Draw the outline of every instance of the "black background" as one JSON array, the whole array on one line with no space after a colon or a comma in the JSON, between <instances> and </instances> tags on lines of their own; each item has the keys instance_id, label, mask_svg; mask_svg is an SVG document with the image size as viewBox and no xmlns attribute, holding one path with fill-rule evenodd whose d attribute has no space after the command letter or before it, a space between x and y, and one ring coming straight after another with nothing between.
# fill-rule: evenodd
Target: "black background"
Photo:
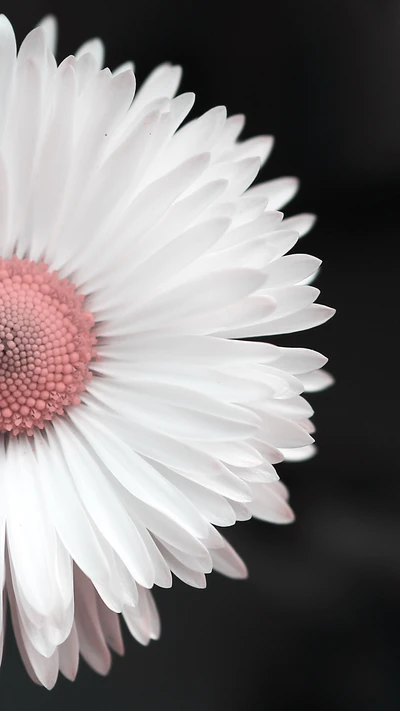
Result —
<instances>
[{"instance_id":1,"label":"black background","mask_svg":"<svg viewBox=\"0 0 400 711\"><path fill-rule=\"evenodd\" d=\"M109 678L100 678L82 662L75 685L61 677L52 693L33 685L23 669L9 625L0 683L0 704L3 711L128 708L137 711L206 711L246 709L277 711L397 711L400 707L399 611L400 607L399 479L393 456L397 443L398 409L395 404L399 354L392 335L396 331L398 267L397 257L400 160L400 2L396 0L247 0L241 3L212 0L103 0L35 1L9 0L1 2L20 39L48 12L56 13L61 23L59 58L73 52L82 41L97 34L105 40L109 67L134 58L139 82L162 60L184 64L183 89L197 92L194 116L217 104L226 104L229 113L244 112L248 118L243 137L272 132L277 140L273 154L261 175L262 180L292 173L302 178L302 189L286 212L313 211L320 215L317 225L300 248L325 260L317 284L322 290L321 301L337 308L336 318L318 329L278 339L285 345L308 345L328 355L337 385L310 398L316 410L318 456L307 463L280 466L280 474L290 488L297 519L293 526L279 527L254 521L240 524L226 533L250 566L250 579L238 583L213 573L204 592L176 583L171 590L155 590L164 628L161 640L144 649L126 634L126 656L115 659Z\"/></svg>"}]
</instances>

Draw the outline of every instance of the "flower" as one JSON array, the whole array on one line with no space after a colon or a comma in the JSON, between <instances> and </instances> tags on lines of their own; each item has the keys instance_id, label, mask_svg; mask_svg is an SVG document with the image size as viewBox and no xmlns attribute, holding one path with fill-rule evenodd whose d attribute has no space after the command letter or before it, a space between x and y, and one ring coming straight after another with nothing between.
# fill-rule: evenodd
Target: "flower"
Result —
<instances>
[{"instance_id":1,"label":"flower","mask_svg":"<svg viewBox=\"0 0 400 711\"><path fill-rule=\"evenodd\" d=\"M283 220L279 208L295 194L298 181L288 177L250 187L271 149L271 136L237 142L245 119L241 116L226 117L225 107L217 107L179 129L195 101L191 92L175 97L181 68L164 64L155 70L136 93L132 65L103 70L103 45L94 39L57 66L54 56L55 21L49 16L25 38L17 54L11 23L0 17L0 525L1 537L0 576L22 658L32 679L51 689L60 671L71 680L77 672L79 652L98 673L107 674L111 660L109 648L123 653L119 616L121 612L131 633L144 645L159 635L159 618L150 590L154 584L169 588L173 574L194 587L205 587L205 574L215 569L231 577L246 577L245 564L216 529L253 516L279 524L294 518L274 465L285 458L301 459L313 454L311 408L299 393L327 385L330 377L319 370L327 359L314 351L240 339L303 330L328 320L333 310L314 303L319 291L308 284L321 261L305 254L285 255L312 225L314 217L306 214Z\"/></svg>"}]
</instances>

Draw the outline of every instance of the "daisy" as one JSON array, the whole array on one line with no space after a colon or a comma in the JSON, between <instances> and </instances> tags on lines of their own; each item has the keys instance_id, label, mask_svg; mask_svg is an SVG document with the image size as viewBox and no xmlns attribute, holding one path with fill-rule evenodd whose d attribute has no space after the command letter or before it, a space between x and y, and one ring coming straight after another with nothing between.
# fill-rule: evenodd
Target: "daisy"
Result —
<instances>
[{"instance_id":1,"label":"daisy","mask_svg":"<svg viewBox=\"0 0 400 711\"><path fill-rule=\"evenodd\" d=\"M98 673L107 674L111 663L110 649L123 654L119 612L138 641L145 644L159 636L160 622L150 590L153 586L170 587L173 574L193 587L205 587L205 575L213 569L235 578L246 577L245 565L217 529L254 516L280 524L293 521L286 487L279 481L274 465L285 459L303 459L313 454L312 409L300 393L325 387L331 379L320 369L327 359L314 351L241 340L308 329L329 319L333 310L314 303L319 291L309 284L321 261L304 253L286 255L315 220L308 213L284 220L280 208L294 195L298 183L292 177L251 185L273 146L271 136L237 142L245 119L240 114L227 118L225 107L218 107L179 128L195 102L191 92L176 96L181 68L167 64L157 67L136 93L133 66L128 63L112 72L103 66L103 44L95 38L57 65L54 55L56 24L50 16L27 36L17 52L12 25L0 16L0 514L2 609L2 645L7 601L21 655L31 679L51 689L59 672L74 680L80 654Z\"/></svg>"}]
</instances>

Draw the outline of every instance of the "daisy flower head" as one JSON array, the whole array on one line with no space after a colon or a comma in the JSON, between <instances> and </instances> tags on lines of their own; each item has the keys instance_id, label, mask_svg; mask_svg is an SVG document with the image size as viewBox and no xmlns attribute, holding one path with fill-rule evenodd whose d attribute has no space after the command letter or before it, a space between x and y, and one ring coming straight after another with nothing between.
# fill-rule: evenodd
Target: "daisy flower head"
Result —
<instances>
[{"instance_id":1,"label":"daisy flower head","mask_svg":"<svg viewBox=\"0 0 400 711\"><path fill-rule=\"evenodd\" d=\"M193 93L177 95L181 68L165 64L157 68L136 92L133 65L127 64L113 71L103 67L103 44L95 38L58 65L54 56L56 25L48 16L17 48L11 23L0 16L0 511L1 649L7 605L22 658L31 679L51 689L60 671L71 680L76 675L80 653L97 672L107 674L111 661L110 649L123 653L119 613L140 643L159 637L160 622L150 589L155 585L170 587L173 574L191 586L205 587L205 575L213 569L234 578L246 577L246 566L217 529L254 516L279 524L293 520L285 486L279 480L274 466L284 459L303 459L313 454L311 407L300 393L329 385L329 376L319 370L327 359L314 351L242 339L304 330L328 320L333 310L315 303L319 291L309 284L321 261L300 252L285 256L314 222L308 213L284 220L280 209L298 189L295 178L276 179L250 187L273 145L270 136L237 141L245 119L240 115L228 117L222 106L182 125L194 103Z\"/></svg>"}]
</instances>

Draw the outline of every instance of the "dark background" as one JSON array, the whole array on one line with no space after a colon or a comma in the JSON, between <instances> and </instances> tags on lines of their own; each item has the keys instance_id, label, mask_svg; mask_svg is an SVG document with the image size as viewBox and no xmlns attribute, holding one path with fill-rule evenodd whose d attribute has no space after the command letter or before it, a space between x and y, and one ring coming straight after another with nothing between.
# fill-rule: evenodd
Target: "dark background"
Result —
<instances>
[{"instance_id":1,"label":"dark background","mask_svg":"<svg viewBox=\"0 0 400 711\"><path fill-rule=\"evenodd\" d=\"M280 466L281 478L289 485L298 521L288 528L253 521L239 524L227 534L249 565L250 580L235 582L213 573L206 591L198 591L176 582L171 590L155 591L164 626L161 640L144 649L126 634L126 657L115 660L109 677L102 679L82 663L74 686L61 677L52 693L33 685L24 671L9 626L0 683L1 711L128 708L137 711L206 711L246 709L277 711L397 711L400 707L400 566L399 473L394 464L398 416L394 398L400 352L391 341L397 314L398 192L400 172L400 2L396 0L249 0L240 3L211 0L96 0L42 1L3 0L0 8L8 15L21 39L47 11L57 14L61 22L59 58L73 52L82 41L97 34L105 40L110 68L132 57L136 62L139 83L156 64L167 59L184 65L183 89L197 92L194 116L217 104L226 104L229 113L246 112L247 120L244 137L271 132L277 140L273 155L262 173L263 180L290 173L302 177L302 190L286 212L313 211L320 215L317 225L300 248L325 260L317 284L322 290L321 301L337 308L336 318L318 329L279 339L285 345L308 345L330 356L330 368L337 380L336 387L310 398L316 409L318 456L307 463Z\"/></svg>"}]
</instances>

